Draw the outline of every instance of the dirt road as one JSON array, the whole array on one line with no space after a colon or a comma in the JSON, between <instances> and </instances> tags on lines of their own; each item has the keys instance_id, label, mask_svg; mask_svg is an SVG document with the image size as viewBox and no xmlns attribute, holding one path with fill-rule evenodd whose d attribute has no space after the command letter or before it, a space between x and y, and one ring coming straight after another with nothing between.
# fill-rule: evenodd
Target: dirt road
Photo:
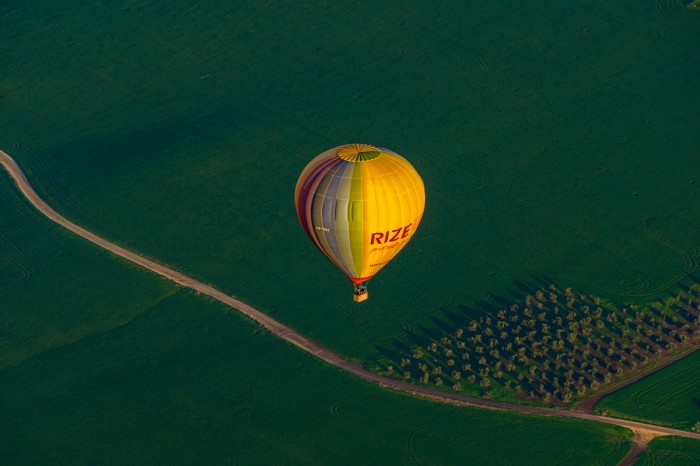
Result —
<instances>
[{"instance_id":1,"label":"dirt road","mask_svg":"<svg viewBox=\"0 0 700 466\"><path fill-rule=\"evenodd\" d=\"M657 436L672 435L700 440L700 434L694 433L643 423L579 412L521 405L462 396L394 379L366 370L356 363L350 361L241 301L195 279L126 250L92 233L69 221L54 210L40 198L31 186L20 168L10 156L0 150L0 163L9 173L24 196L43 214L53 221L80 236L97 245L175 282L209 296L239 311L262 325L272 333L320 359L364 379L378 384L383 387L390 388L440 401L536 415L573 418L616 425L631 429L635 435L633 440L638 447L633 449L625 460L626 465L644 447L649 440Z\"/></svg>"}]
</instances>

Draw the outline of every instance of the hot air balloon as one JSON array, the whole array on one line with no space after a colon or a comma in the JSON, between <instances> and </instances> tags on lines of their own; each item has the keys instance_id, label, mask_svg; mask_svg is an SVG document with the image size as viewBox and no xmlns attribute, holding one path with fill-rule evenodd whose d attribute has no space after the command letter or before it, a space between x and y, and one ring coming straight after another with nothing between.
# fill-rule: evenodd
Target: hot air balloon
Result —
<instances>
[{"instance_id":1,"label":"hot air balloon","mask_svg":"<svg viewBox=\"0 0 700 466\"><path fill-rule=\"evenodd\" d=\"M320 251L355 284L354 298L358 303L368 298L366 283L404 248L415 232L421 220L425 203L424 185L420 176L409 162L393 151L365 144L353 144L336 147L324 152L311 161L303 171L296 185L295 196L296 211L304 231Z\"/></svg>"}]
</instances>

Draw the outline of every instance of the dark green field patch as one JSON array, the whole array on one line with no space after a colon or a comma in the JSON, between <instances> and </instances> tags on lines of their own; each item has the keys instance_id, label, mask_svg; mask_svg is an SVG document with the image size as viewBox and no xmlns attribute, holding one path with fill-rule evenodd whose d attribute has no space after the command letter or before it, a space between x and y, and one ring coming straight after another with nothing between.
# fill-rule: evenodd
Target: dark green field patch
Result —
<instances>
[{"instance_id":1,"label":"dark green field patch","mask_svg":"<svg viewBox=\"0 0 700 466\"><path fill-rule=\"evenodd\" d=\"M621 428L569 420L557 420L440 405L384 390L355 379L308 356L233 314L224 306L183 290L125 326L47 353L0 373L0 422L13 428L1 430L0 457L7 464L36 464L155 463L166 464L320 464L495 464L501 462L533 465L615 463L629 447Z\"/></svg>"},{"instance_id":2,"label":"dark green field patch","mask_svg":"<svg viewBox=\"0 0 700 466\"><path fill-rule=\"evenodd\" d=\"M15 155L40 193L60 212L85 227L238 296L331 348L360 359L373 357L378 347L423 328L431 329L446 308L492 302L518 280L546 278L624 302L647 302L661 297L679 281L697 271L700 241L697 163L698 47L698 15L678 2L628 0L528 5L510 0L480 4L445 2L320 3L198 2L37 1L0 4L0 94L0 148ZM7 365L22 363L1 373L4 425L18 426L1 441L7 457L30 463L54 456L67 462L97 462L111 454L118 460L223 462L247 447L242 460L320 462L342 450L354 464L408 459L441 464L470 457L481 464L503 461L522 464L617 462L626 446L620 436L588 437L579 430L541 428L529 417L522 423L495 413L435 415L449 409L386 394L315 364L306 374L298 355L270 361L284 344L269 338L257 346L221 321L223 313L193 321L176 312L180 297L162 302L174 289L139 271L130 277L83 254L76 238L32 256L41 243L17 246L32 230L9 221L0 231L11 241L2 243L2 338L9 343ZM311 158L331 146L360 141L389 147L406 156L425 178L427 213L413 243L370 284L371 300L358 306L351 299L352 285L317 253L296 223L292 195L297 176ZM233 363L225 350L237 344L257 350L251 359ZM340 426L332 425L333 413L359 416ZM252 401L238 410L227 394ZM164 325L169 311L184 327ZM547 457L523 453L522 445Z\"/></svg>"},{"instance_id":3,"label":"dark green field patch","mask_svg":"<svg viewBox=\"0 0 700 466\"><path fill-rule=\"evenodd\" d=\"M0 180L2 252L31 272L26 279L2 282L3 366L0 373L0 464L223 464L403 464L414 461L423 464L489 464L502 461L521 464L586 464L618 461L629 447L627 432L619 428L572 420L550 419L441 405L382 389L359 380L326 365L273 336L225 306L168 283L97 248L52 224L25 203L3 171Z\"/></svg>"},{"instance_id":4,"label":"dark green field patch","mask_svg":"<svg viewBox=\"0 0 700 466\"><path fill-rule=\"evenodd\" d=\"M9 179L4 169L0 169L0 369L19 363L52 348L74 343L89 336L105 332L126 324L145 312L176 291L176 287L148 272L131 265L64 231L27 205Z\"/></svg>"},{"instance_id":5,"label":"dark green field patch","mask_svg":"<svg viewBox=\"0 0 700 466\"><path fill-rule=\"evenodd\" d=\"M655 373L602 399L595 408L601 410L605 409L612 415L622 417L642 420L646 422L673 426L678 428L689 429L700 422L700 352L696 352Z\"/></svg>"},{"instance_id":6,"label":"dark green field patch","mask_svg":"<svg viewBox=\"0 0 700 466\"><path fill-rule=\"evenodd\" d=\"M693 60L700 33L697 14L676 2L598 2L529 6L525 21L520 3L509 1L480 5L389 1L374 5L317 5L201 2L194 6L182 1L164 3L52 2L3 2L2 27L7 45L1 54L3 99L0 146L15 154L41 193L63 214L108 237L235 294L333 348L362 359L390 338L401 338L439 313L447 305L468 305L502 293L518 280L548 277L562 284L624 301L645 301L661 297L673 284L698 269L700 182L692 169L700 139L695 123L700 100L696 84L700 60ZM296 178L310 158L330 147L355 141L390 147L408 158L423 176L427 194L427 212L412 244L370 283L371 300L358 306L351 300L352 285L309 244L295 217L292 198Z\"/></svg>"},{"instance_id":7,"label":"dark green field patch","mask_svg":"<svg viewBox=\"0 0 700 466\"><path fill-rule=\"evenodd\" d=\"M635 466L694 466L700 463L700 442L690 439L675 437L661 437L653 440L649 445L647 451L643 452L635 463Z\"/></svg>"}]
</instances>

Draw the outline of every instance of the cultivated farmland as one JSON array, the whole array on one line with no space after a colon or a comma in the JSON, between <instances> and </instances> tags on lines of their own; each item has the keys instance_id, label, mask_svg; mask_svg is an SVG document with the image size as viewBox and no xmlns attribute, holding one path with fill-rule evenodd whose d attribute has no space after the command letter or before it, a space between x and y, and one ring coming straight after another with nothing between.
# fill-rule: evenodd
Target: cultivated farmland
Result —
<instances>
[{"instance_id":1,"label":"cultivated farmland","mask_svg":"<svg viewBox=\"0 0 700 466\"><path fill-rule=\"evenodd\" d=\"M697 272L700 249L697 131L700 16L680 0L583 1L522 6L522 2L456 2L387 1L371 4L275 2L136 2L13 0L0 3L0 147L17 158L43 197L70 219L107 238L237 296L332 349L370 365L391 345L413 346L412 336L439 334L446 317L483 308L499 311L504 297L520 283L544 282L602 297L619 308L659 303ZM170 331L158 320L147 332L154 346L139 346L128 336L102 353L91 347L78 368L67 355L47 363L67 368L61 373L24 368L89 335L111 337L110 329L133 330L127 323L162 304L180 319L199 308L198 297L177 297L172 286L108 259L104 264L77 240L63 235L58 249L18 239L35 238L22 222L3 217L0 262L3 362L18 372L2 381L22 401L7 421L15 422L34 405L22 393L34 393L48 411L55 393L92 395L81 424L111 428L100 416L122 393L109 377L92 386L86 372L124 352L126 392L151 375L169 381L177 369L195 371L195 362L177 357L169 368L127 372L150 353L164 354L188 334L184 327ZM370 283L371 299L359 306L351 300L351 284L319 256L296 223L292 195L297 176L310 158L331 146L361 141L393 148L405 155L425 178L427 212L412 244ZM241 379L256 390L255 407L273 397L289 420L305 414L287 406L300 405L307 387L347 387L347 379L324 369L287 377L299 356L289 352L276 366L265 365L281 344L246 332L228 321L202 322L202 329L222 328L222 339L257 349L248 361L225 366L240 378L201 379L233 385ZM257 420L241 424L242 438L264 462L275 456L303 461L290 446L300 441ZM181 440L206 411L194 392L162 405L115 403L140 426L152 422L145 416L179 406L193 407L185 429L168 437ZM455 434L431 436L434 426L391 434L389 452L426 448L465 439ZM609 443L570 447L572 461L558 450L553 461L592 463L625 447L614 434ZM53 429L43 431L48 455L66 445L72 413L53 407ZM203 329L183 351L208 356L224 347L210 346ZM379 427L370 453L378 462L386 430ZM45 393L27 391L37 373L47 375ZM39 418L31 415L16 438L29 439ZM392 425L402 425L408 403L391 412ZM335 431L353 440L363 422ZM445 447L445 458L462 458L462 446ZM576 431L556 445L572 445L585 436ZM312 461L324 458L321 434ZM154 393L167 389L152 379L146 386ZM143 445L144 459L161 453ZM490 437L484 455L497 454ZM493 456L475 462L518 460ZM228 420L245 416L224 408ZM489 412L475 422L488 428ZM33 453L9 447L9 455ZM217 373L216 361L201 371ZM316 432L328 432L323 417Z\"/></svg>"},{"instance_id":2,"label":"cultivated farmland","mask_svg":"<svg viewBox=\"0 0 700 466\"><path fill-rule=\"evenodd\" d=\"M688 430L693 429L700 430L700 386L700 353L696 352L662 370L602 399L596 407L600 410L607 410L610 414L620 417L630 418L663 425L668 425Z\"/></svg>"},{"instance_id":3,"label":"cultivated farmland","mask_svg":"<svg viewBox=\"0 0 700 466\"><path fill-rule=\"evenodd\" d=\"M441 312L501 295L517 280L548 277L560 285L623 301L652 300L697 268L700 208L697 180L691 168L700 141L692 118L698 105L692 56L698 36L696 11L675 7L658 12L653 1L630 7L618 2L588 2L529 9L537 28L510 2L493 2L479 7L388 3L375 7L331 5L300 10L292 3L265 8L253 2L228 6L211 2L192 9L180 2L112 6L101 2L3 4L3 32L13 46L4 53L1 147L14 154L47 200L77 223L235 294L342 353L371 359L378 345L432 322ZM405 155L423 176L428 194L426 217L411 246L370 283L372 298L360 308L351 300L351 285L309 245L294 215L292 194L297 175L312 156L339 143L357 141L386 145Z\"/></svg>"},{"instance_id":4,"label":"cultivated farmland","mask_svg":"<svg viewBox=\"0 0 700 466\"><path fill-rule=\"evenodd\" d=\"M386 391L353 378L302 353L221 305L175 286L98 249L52 224L24 202L3 171L0 177L0 224L3 265L0 286L2 318L2 365L0 371L0 424L13 427L0 430L0 464L152 463L187 464L238 462L246 464L335 463L340 455L348 464L420 461L435 464L464 464L464 457L482 464L503 461L525 464L562 463L579 464L620 459L629 447L624 430L609 426L444 406ZM553 448L551 438L559 439Z\"/></svg>"},{"instance_id":5,"label":"cultivated farmland","mask_svg":"<svg viewBox=\"0 0 700 466\"><path fill-rule=\"evenodd\" d=\"M649 445L649 450L641 455L635 465L638 466L693 466L700 463L700 444L691 440L674 437L663 437L653 440Z\"/></svg>"}]
</instances>

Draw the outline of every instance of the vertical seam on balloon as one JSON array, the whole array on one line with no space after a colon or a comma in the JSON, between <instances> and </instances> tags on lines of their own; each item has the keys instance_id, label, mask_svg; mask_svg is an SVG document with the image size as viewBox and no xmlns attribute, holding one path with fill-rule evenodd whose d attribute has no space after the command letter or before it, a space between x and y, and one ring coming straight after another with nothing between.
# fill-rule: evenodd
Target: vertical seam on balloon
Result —
<instances>
[{"instance_id":1,"label":"vertical seam on balloon","mask_svg":"<svg viewBox=\"0 0 700 466\"><path fill-rule=\"evenodd\" d=\"M345 209L341 209L340 215L335 220L336 229L335 233L337 242L339 249L341 261L344 266L342 270L349 276L353 276L355 272L352 262L352 251L350 247L350 238L348 213L350 200L351 175L348 184L346 175L353 165L351 162L343 161L343 170L340 176L340 180L338 192L336 198L339 201L344 201L347 205Z\"/></svg>"},{"instance_id":2,"label":"vertical seam on balloon","mask_svg":"<svg viewBox=\"0 0 700 466\"><path fill-rule=\"evenodd\" d=\"M406 215L403 220L404 225L411 223L414 217L414 203L413 199L414 195L414 191L412 179L414 177L412 167L411 169L407 161L406 164L400 166L401 173L400 177L405 189L408 202ZM407 245L408 241L398 246L397 254ZM409 241L413 234L413 230L411 230L411 234L409 236Z\"/></svg>"},{"instance_id":3,"label":"vertical seam on balloon","mask_svg":"<svg viewBox=\"0 0 700 466\"><path fill-rule=\"evenodd\" d=\"M335 200L339 183L338 181L338 172L342 171L343 166L343 162L340 162L327 173L326 177L330 177L327 184L324 193L318 193L322 196L321 217L323 223L322 227L327 228L332 225L335 229L335 218L327 218L326 213L326 206L329 201L334 206L333 210L336 211ZM317 231L317 236L322 236L325 243L324 251L330 260L345 272L342 262L337 244L336 239L334 234L330 234L324 230Z\"/></svg>"},{"instance_id":4,"label":"vertical seam on balloon","mask_svg":"<svg viewBox=\"0 0 700 466\"><path fill-rule=\"evenodd\" d=\"M409 209L408 215L409 219L408 221L412 223L410 238L413 234L418 226L416 221L417 213L421 208L418 196L418 184L420 177L413 166L409 165L401 166L401 176L408 195ZM400 248L403 249L405 245Z\"/></svg>"},{"instance_id":5,"label":"vertical seam on balloon","mask_svg":"<svg viewBox=\"0 0 700 466\"><path fill-rule=\"evenodd\" d=\"M341 167L336 174L334 181L334 188L331 195L334 200L334 216L333 221L334 231L332 233L332 242L333 252L336 257L341 269L346 275L351 273L342 252L337 236L338 208L338 204L337 200L343 177L349 166L349 162L341 161Z\"/></svg>"},{"instance_id":6,"label":"vertical seam on balloon","mask_svg":"<svg viewBox=\"0 0 700 466\"><path fill-rule=\"evenodd\" d=\"M387 180L383 175L383 174L374 179L377 181L376 186L381 188L381 195L376 196L377 206L377 222L375 227L381 225L384 227L389 222L390 218L391 205L387 191ZM384 253L377 251L371 262L380 263L384 260ZM390 164L390 158L383 158L382 164L385 168L388 161ZM376 274L383 266L380 266L374 269L370 275ZM382 169L383 172L386 169Z\"/></svg>"},{"instance_id":7,"label":"vertical seam on balloon","mask_svg":"<svg viewBox=\"0 0 700 466\"><path fill-rule=\"evenodd\" d=\"M363 208L362 204L363 200L362 185L363 181L360 163L353 163L352 178L350 190L350 208L349 229L350 243L351 253L355 277L360 277L362 270L362 232L364 220L358 212L353 211L358 208ZM359 222L359 240L358 237L358 229L354 228Z\"/></svg>"},{"instance_id":8,"label":"vertical seam on balloon","mask_svg":"<svg viewBox=\"0 0 700 466\"><path fill-rule=\"evenodd\" d=\"M324 169L332 167L334 160L331 159L327 160L322 160L315 169L309 172L306 178L302 183L302 187L300 191L303 198L298 201L297 210L298 216L307 235L317 247L323 252L323 250L320 245L313 230L312 218L311 218L313 198L315 189L320 183L326 173L321 173Z\"/></svg>"},{"instance_id":9,"label":"vertical seam on balloon","mask_svg":"<svg viewBox=\"0 0 700 466\"><path fill-rule=\"evenodd\" d=\"M373 160L360 166L363 173L363 206L363 218L362 239L363 243L362 262L362 266L359 272L361 277L371 276L369 264L371 263L370 258L371 247L368 240L371 238L372 231L367 231L377 224L377 213L378 211L376 207L377 197L375 182L373 175ZM375 206L369 206L369 202L374 202ZM365 188L367 191L367 195L365 195ZM369 218L370 214L372 218Z\"/></svg>"}]
</instances>

